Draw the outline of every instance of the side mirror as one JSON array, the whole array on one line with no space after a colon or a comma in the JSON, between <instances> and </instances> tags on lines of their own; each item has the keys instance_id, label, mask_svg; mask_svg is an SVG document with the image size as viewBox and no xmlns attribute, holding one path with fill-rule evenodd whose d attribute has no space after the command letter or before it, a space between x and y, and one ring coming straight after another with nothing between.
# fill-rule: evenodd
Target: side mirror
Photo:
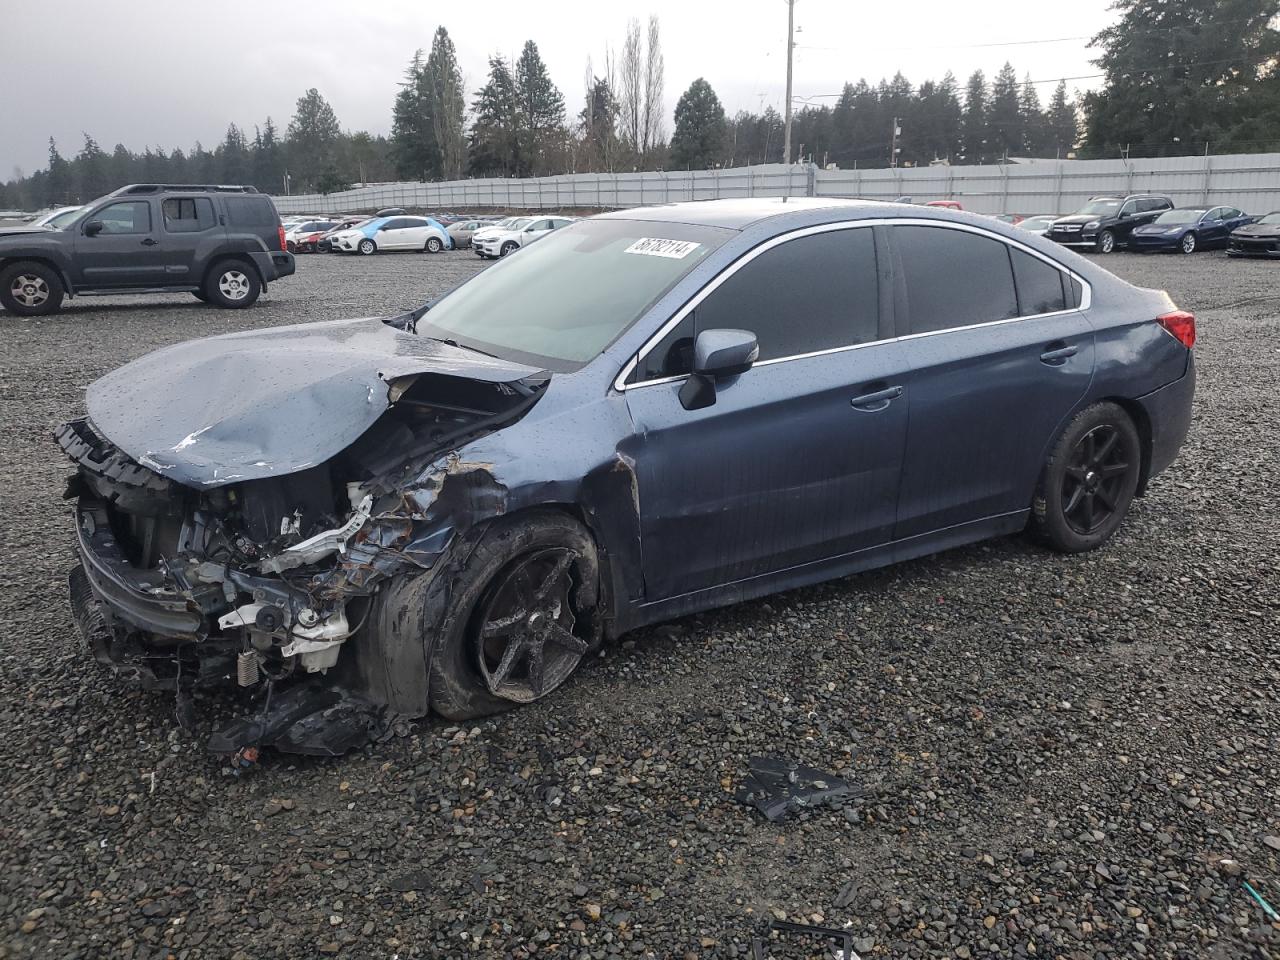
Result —
<instances>
[{"instance_id":1,"label":"side mirror","mask_svg":"<svg viewBox=\"0 0 1280 960\"><path fill-rule=\"evenodd\" d=\"M95 236L103 231L105 225L103 221L95 219L87 222L84 228L84 234L89 237Z\"/></svg>"},{"instance_id":2,"label":"side mirror","mask_svg":"<svg viewBox=\"0 0 1280 960\"><path fill-rule=\"evenodd\" d=\"M716 380L739 375L750 369L759 356L757 337L749 331L733 329L715 329L704 331L698 335L694 345L693 371L679 390L679 399L686 410L700 409L716 403Z\"/></svg>"}]
</instances>

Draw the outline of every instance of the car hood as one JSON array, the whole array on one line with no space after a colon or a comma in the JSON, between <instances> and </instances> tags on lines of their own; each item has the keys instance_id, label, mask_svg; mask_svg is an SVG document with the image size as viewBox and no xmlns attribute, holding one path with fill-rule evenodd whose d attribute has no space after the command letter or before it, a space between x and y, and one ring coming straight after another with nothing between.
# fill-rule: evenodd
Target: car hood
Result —
<instances>
[{"instance_id":1,"label":"car hood","mask_svg":"<svg viewBox=\"0 0 1280 960\"><path fill-rule=\"evenodd\" d=\"M1232 231L1233 235L1237 235L1255 237L1271 237L1280 236L1280 224L1274 223L1255 223L1242 226Z\"/></svg>"},{"instance_id":2,"label":"car hood","mask_svg":"<svg viewBox=\"0 0 1280 960\"><path fill-rule=\"evenodd\" d=\"M1136 226L1132 232L1135 234L1150 235L1163 234L1170 232L1193 229L1199 225L1198 223L1166 223L1162 224L1152 223Z\"/></svg>"},{"instance_id":3,"label":"car hood","mask_svg":"<svg viewBox=\"0 0 1280 960\"><path fill-rule=\"evenodd\" d=\"M1095 220L1106 219L1106 216L1087 215L1083 214L1071 215L1058 218L1054 221L1054 225L1061 224L1068 224L1077 225L1086 223Z\"/></svg>"},{"instance_id":4,"label":"car hood","mask_svg":"<svg viewBox=\"0 0 1280 960\"><path fill-rule=\"evenodd\" d=\"M392 382L429 373L506 384L540 374L539 370L405 332L373 318L296 325L230 334L177 344L139 358L91 384L87 393L88 414L100 433L141 464L179 483L204 488L295 472L320 463L347 448L388 409Z\"/></svg>"},{"instance_id":5,"label":"car hood","mask_svg":"<svg viewBox=\"0 0 1280 960\"><path fill-rule=\"evenodd\" d=\"M58 232L54 229L46 226L14 226L0 228L0 237L8 236L12 235L17 236L28 236L32 234L48 234Z\"/></svg>"}]
</instances>

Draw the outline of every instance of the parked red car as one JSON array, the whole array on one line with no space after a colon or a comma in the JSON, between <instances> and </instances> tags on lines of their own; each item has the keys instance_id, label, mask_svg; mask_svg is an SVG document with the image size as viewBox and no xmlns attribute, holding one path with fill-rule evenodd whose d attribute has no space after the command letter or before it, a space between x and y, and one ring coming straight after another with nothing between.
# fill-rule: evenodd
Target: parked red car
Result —
<instances>
[{"instance_id":1,"label":"parked red car","mask_svg":"<svg viewBox=\"0 0 1280 960\"><path fill-rule=\"evenodd\" d=\"M926 206L957 210L962 210L963 208L959 202L952 200L935 200L925 203Z\"/></svg>"}]
</instances>

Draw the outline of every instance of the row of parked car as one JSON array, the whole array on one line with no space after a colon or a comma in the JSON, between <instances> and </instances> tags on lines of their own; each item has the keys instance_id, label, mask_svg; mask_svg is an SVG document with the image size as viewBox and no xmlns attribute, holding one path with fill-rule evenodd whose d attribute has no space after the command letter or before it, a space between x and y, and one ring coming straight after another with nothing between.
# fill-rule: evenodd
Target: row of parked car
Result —
<instances>
[{"instance_id":1,"label":"row of parked car","mask_svg":"<svg viewBox=\"0 0 1280 960\"><path fill-rule=\"evenodd\" d=\"M495 259L505 256L543 236L572 222L575 218L561 216L491 217L442 214L435 217L410 215L399 209L380 211L371 217L353 215L334 219L291 218L284 221L287 250L292 253L338 252L370 255L382 251L419 251L430 253L470 247L483 259Z\"/></svg>"},{"instance_id":2,"label":"row of parked car","mask_svg":"<svg viewBox=\"0 0 1280 960\"><path fill-rule=\"evenodd\" d=\"M1067 246L1107 255L1120 248L1138 251L1168 250L1189 254L1205 249L1225 247L1229 256L1280 257L1280 210L1256 217L1229 205L1178 208L1168 197L1153 195L1096 196L1079 210L1066 216L1040 215L1023 217L1006 214L997 218Z\"/></svg>"}]
</instances>

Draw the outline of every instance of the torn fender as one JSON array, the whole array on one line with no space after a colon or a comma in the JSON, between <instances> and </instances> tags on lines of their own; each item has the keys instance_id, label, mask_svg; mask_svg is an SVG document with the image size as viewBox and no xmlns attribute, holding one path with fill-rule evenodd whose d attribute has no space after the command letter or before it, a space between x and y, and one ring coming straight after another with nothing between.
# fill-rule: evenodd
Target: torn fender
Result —
<instances>
[{"instance_id":1,"label":"torn fender","mask_svg":"<svg viewBox=\"0 0 1280 960\"><path fill-rule=\"evenodd\" d=\"M87 391L88 414L101 433L136 461L181 484L206 489L242 481L292 473L323 462L350 446L389 408L391 381L422 374L438 374L492 383L509 383L540 374L535 368L489 356L396 329L375 318L303 324L237 333L177 344L146 355L96 381Z\"/></svg>"}]
</instances>

